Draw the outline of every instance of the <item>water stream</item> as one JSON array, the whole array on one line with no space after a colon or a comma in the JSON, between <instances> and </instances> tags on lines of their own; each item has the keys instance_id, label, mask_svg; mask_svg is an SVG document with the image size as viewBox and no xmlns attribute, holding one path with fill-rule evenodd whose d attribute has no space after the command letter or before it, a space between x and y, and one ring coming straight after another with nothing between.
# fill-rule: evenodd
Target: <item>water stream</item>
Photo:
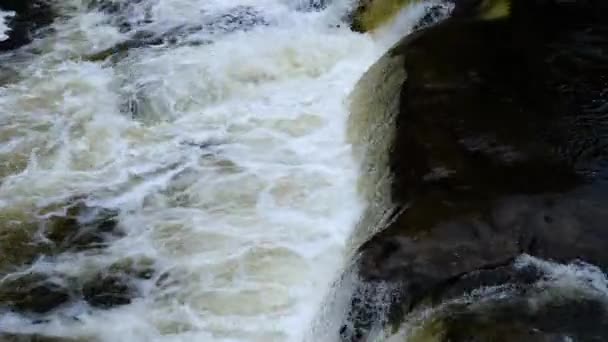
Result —
<instances>
[{"instance_id":1,"label":"water stream","mask_svg":"<svg viewBox=\"0 0 608 342\"><path fill-rule=\"evenodd\" d=\"M0 162L0 216L16 212L27 213L82 197L90 207L119 208L119 226L124 234L105 249L40 258L23 272L42 272L80 280L123 260L144 260L154 268L154 277L137 283L139 295L128 305L102 310L79 300L34 320L15 313L0 315L0 332L24 332L99 341L299 341L310 335L311 323L323 305L323 300L343 266L351 234L366 205L356 186L359 167L347 139L348 97L360 75L423 13L403 15L392 27L376 35L354 33L340 21L352 3L338 0L322 11L306 10L302 0L181 0L107 1L67 0L56 6L60 16L53 25L53 31L17 52L0 55ZM160 36L173 31L172 41L143 46L106 61L88 61L85 57L133 38L140 32Z\"/></svg>"}]
</instances>

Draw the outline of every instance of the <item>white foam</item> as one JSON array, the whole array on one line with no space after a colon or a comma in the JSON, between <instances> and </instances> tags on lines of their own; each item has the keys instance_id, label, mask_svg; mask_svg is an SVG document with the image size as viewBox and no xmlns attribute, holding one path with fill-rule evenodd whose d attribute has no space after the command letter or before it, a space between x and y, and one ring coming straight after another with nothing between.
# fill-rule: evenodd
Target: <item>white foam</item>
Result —
<instances>
[{"instance_id":1,"label":"white foam","mask_svg":"<svg viewBox=\"0 0 608 342\"><path fill-rule=\"evenodd\" d=\"M515 266L519 268L530 266L537 268L544 273L544 278L535 285L539 288L554 288L560 291L560 295L572 296L582 294L582 295L600 297L605 300L608 299L608 279L605 273L598 267L594 265L582 262L574 262L566 264L562 264L541 259L526 255L522 255L516 261Z\"/></svg>"},{"instance_id":2,"label":"white foam","mask_svg":"<svg viewBox=\"0 0 608 342\"><path fill-rule=\"evenodd\" d=\"M8 33L10 32L10 28L7 25L7 20L15 15L15 13L10 11L6 12L4 11L0 11L0 41L3 41L9 38Z\"/></svg>"},{"instance_id":3,"label":"white foam","mask_svg":"<svg viewBox=\"0 0 608 342\"><path fill-rule=\"evenodd\" d=\"M327 290L342 265L345 243L364 206L356 191L357 165L345 140L347 111L346 98L360 75L388 47L367 36L334 27L338 6L319 13L298 12L293 5L280 0L191 1L179 0L142 2L129 15L150 15L140 28L161 31L180 23L196 23L201 13L216 14L239 5L251 6L268 18L269 25L212 37L213 45L145 48L133 51L117 65L81 61L80 56L105 48L128 38L109 23L109 17L73 0L63 13L72 18L55 23L57 35L40 40L42 55L21 70L22 81L0 87L0 122L1 156L12 167L0 185L0 210L35 208L78 195L91 195L90 204L122 208L121 225L128 235L101 252L39 260L32 268L77 277L89 276L118 260L145 256L156 260L157 277L168 271L167 283L157 288L150 282L140 283L143 296L132 304L109 311L94 310L81 303L48 316L49 323L32 325L29 320L11 314L0 317L0 330L74 337L94 337L102 341L299 341L306 334ZM136 114L123 111L128 98L138 101Z\"/></svg>"}]
</instances>

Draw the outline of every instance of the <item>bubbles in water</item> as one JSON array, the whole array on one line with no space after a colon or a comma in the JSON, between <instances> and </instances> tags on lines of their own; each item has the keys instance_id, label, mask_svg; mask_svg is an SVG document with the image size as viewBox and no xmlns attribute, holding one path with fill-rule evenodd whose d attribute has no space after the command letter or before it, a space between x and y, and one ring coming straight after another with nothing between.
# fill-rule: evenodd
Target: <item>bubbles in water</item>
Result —
<instances>
[{"instance_id":1,"label":"bubbles in water","mask_svg":"<svg viewBox=\"0 0 608 342\"><path fill-rule=\"evenodd\" d=\"M0 11L0 41L4 41L10 37L7 35L10 31L10 29L7 25L7 21L12 17L13 17L15 13L13 12L8 12Z\"/></svg>"},{"instance_id":2,"label":"bubbles in water","mask_svg":"<svg viewBox=\"0 0 608 342\"><path fill-rule=\"evenodd\" d=\"M17 79L0 88L0 155L0 211L14 211L40 221L37 213L49 206L61 213L72 198L81 198L92 207L116 210L121 235L103 248L79 250L42 258L22 267L19 271L61 275L87 300L72 300L47 314L34 317L12 313L0 317L0 330L106 341L296 341L302 339L342 263L346 241L364 206L356 190L357 166L346 138L347 96L361 74L386 47L345 28L334 27L339 0L323 11L303 11L292 3L278 0L86 2L75 0L61 4L62 18L54 24L55 33L33 43L36 54L28 57ZM163 41L146 40L119 52L121 58L87 62L88 55L143 37L162 37ZM103 292L134 293L129 304L106 309L101 306L122 301ZM134 266L142 263L150 267L144 273ZM98 286L87 285L92 278Z\"/></svg>"}]
</instances>

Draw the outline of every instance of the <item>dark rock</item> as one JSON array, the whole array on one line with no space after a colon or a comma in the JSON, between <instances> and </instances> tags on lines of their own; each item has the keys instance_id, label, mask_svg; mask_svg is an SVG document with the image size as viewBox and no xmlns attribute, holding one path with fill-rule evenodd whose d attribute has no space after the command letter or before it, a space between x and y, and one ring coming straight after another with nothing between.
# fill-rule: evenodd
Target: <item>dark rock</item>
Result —
<instances>
[{"instance_id":1,"label":"dark rock","mask_svg":"<svg viewBox=\"0 0 608 342\"><path fill-rule=\"evenodd\" d=\"M388 195L400 213L386 228L361 246L358 265L363 287L387 284L399 290L388 302L387 321L396 325L424 299L439 293L439 300L491 284L513 282L524 286L535 279L532 275L514 274L509 263L523 253L559 262L582 260L608 270L608 230L604 229L608 218L608 36L608 6L604 1L513 1L507 11L486 13L487 1L483 8L455 9L455 16L410 36L399 43L378 63L379 72L373 68L367 77L385 77L369 83L370 90L361 93L375 94L388 75L402 75L400 80L390 83L400 85L399 95L386 98L386 110L394 110L396 132L388 153L392 183ZM355 298L347 320L362 323L345 325L343 336L352 336L351 342L363 339L371 324L383 318L367 306L355 305L360 299ZM510 18L498 18L500 13L510 14Z\"/></svg>"},{"instance_id":2,"label":"dark rock","mask_svg":"<svg viewBox=\"0 0 608 342\"><path fill-rule=\"evenodd\" d=\"M52 23L55 14L47 1L39 0L5 0L0 3L0 10L7 11L14 11L16 15L9 19L7 26L11 29L8 33L9 38L0 42L0 51L12 50L30 43L38 30Z\"/></svg>"},{"instance_id":3,"label":"dark rock","mask_svg":"<svg viewBox=\"0 0 608 342\"><path fill-rule=\"evenodd\" d=\"M0 282L0 305L16 311L27 313L46 313L68 302L71 296L70 292L60 280L43 274L36 273L32 273L26 275L6 278Z\"/></svg>"},{"instance_id":4,"label":"dark rock","mask_svg":"<svg viewBox=\"0 0 608 342\"><path fill-rule=\"evenodd\" d=\"M5 342L76 342L80 340L70 338L60 337L47 336L36 334L23 334L11 333L13 334L0 333L0 341Z\"/></svg>"},{"instance_id":5,"label":"dark rock","mask_svg":"<svg viewBox=\"0 0 608 342\"><path fill-rule=\"evenodd\" d=\"M55 247L62 251L78 251L86 249L106 247L107 242L120 236L121 232L117 230L117 211L109 209L90 207L82 202L77 202L70 205L66 210L64 215L53 215L49 217L45 223L45 237L49 239L53 243Z\"/></svg>"},{"instance_id":6,"label":"dark rock","mask_svg":"<svg viewBox=\"0 0 608 342\"><path fill-rule=\"evenodd\" d=\"M433 335L433 341L468 342L504 342L519 341L523 342L604 341L608 333L608 316L605 305L600 300L588 299L576 300L572 299L558 300L548 303L539 304L535 307L523 298L496 298L482 305L470 304L459 304L453 305L428 322L423 323L423 326L411 340L418 341L423 335Z\"/></svg>"},{"instance_id":7,"label":"dark rock","mask_svg":"<svg viewBox=\"0 0 608 342\"><path fill-rule=\"evenodd\" d=\"M459 298L472 293L476 290L504 286L510 286L510 288L524 288L529 285L531 285L543 278L544 274L542 271L531 266L525 267L520 269L510 263L507 265L500 265L477 270L448 280L433 290L425 300L435 304L439 304L450 300Z\"/></svg>"},{"instance_id":8,"label":"dark rock","mask_svg":"<svg viewBox=\"0 0 608 342\"><path fill-rule=\"evenodd\" d=\"M103 309L109 309L118 306L126 305L131 303L133 298L139 296L139 292L135 283L137 281L151 280L155 276L154 261L148 258L128 258L119 261L111 265L106 269L100 272L90 279L85 282L82 287L82 293L84 298L91 306Z\"/></svg>"},{"instance_id":9,"label":"dark rock","mask_svg":"<svg viewBox=\"0 0 608 342\"><path fill-rule=\"evenodd\" d=\"M133 298L137 296L137 292L129 276L123 273L108 273L102 272L89 281L84 284L82 291L85 300L92 306L104 309L109 309L118 306L130 304Z\"/></svg>"}]
</instances>

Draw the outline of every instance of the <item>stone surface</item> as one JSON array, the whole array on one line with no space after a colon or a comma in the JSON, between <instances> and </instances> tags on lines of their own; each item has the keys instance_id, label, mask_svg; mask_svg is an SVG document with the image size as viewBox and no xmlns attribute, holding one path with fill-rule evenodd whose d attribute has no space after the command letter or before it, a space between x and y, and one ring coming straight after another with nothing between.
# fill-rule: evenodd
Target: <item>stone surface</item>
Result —
<instances>
[{"instance_id":1,"label":"stone surface","mask_svg":"<svg viewBox=\"0 0 608 342\"><path fill-rule=\"evenodd\" d=\"M85 283L82 290L84 299L92 306L104 309L108 309L118 306L130 304L133 298L137 295L137 291L131 279L127 274L120 272L102 272L97 275Z\"/></svg>"},{"instance_id":2,"label":"stone surface","mask_svg":"<svg viewBox=\"0 0 608 342\"><path fill-rule=\"evenodd\" d=\"M13 271L31 264L40 257L52 257L67 252L76 253L88 250L104 248L111 242L121 237L123 233L119 228L117 219L118 211L111 209L87 206L81 199L73 199L63 203L56 204L51 207L33 210L29 209L9 209L0 211L0 252L2 256L0 260L0 273Z\"/></svg>"},{"instance_id":3,"label":"stone surface","mask_svg":"<svg viewBox=\"0 0 608 342\"><path fill-rule=\"evenodd\" d=\"M0 333L0 341L5 342L86 342L84 341L90 342L95 341L90 339L76 339L61 337L48 336L36 334L22 334L14 333L10 334L6 333Z\"/></svg>"},{"instance_id":4,"label":"stone surface","mask_svg":"<svg viewBox=\"0 0 608 342\"><path fill-rule=\"evenodd\" d=\"M424 299L436 293L466 292L489 283L522 282L507 266L522 253L561 262L583 260L608 269L608 230L604 228L608 219L608 49L608 4L594 1L557 2L512 0L509 19L496 17L496 11L471 7L456 8L454 17L407 37L393 48L378 64L395 68L375 75L403 75L398 99L388 97L386 110L395 110L395 136L388 153L388 167L393 177L388 196L399 212L384 230L375 235L360 248L358 273L364 286L393 286L396 290L390 298L387 313L378 313L374 306L355 304L366 301L355 298L342 332L343 340L356 341L363 340L374 322L385 320L396 325Z\"/></svg>"},{"instance_id":5,"label":"stone surface","mask_svg":"<svg viewBox=\"0 0 608 342\"><path fill-rule=\"evenodd\" d=\"M52 8L47 1L39 0L5 0L0 3L0 10L16 12L14 16L8 20L8 25L11 29L8 33L9 38L0 42L0 52L8 50L12 50L18 48L31 42L36 31L52 23L55 16Z\"/></svg>"},{"instance_id":6,"label":"stone surface","mask_svg":"<svg viewBox=\"0 0 608 342\"><path fill-rule=\"evenodd\" d=\"M66 210L64 214L53 214L44 222L45 230L44 234L49 240L53 242L54 246L62 251L77 251L85 249L104 247L108 241L121 235L117 228L118 223L116 217L119 212L109 209L91 207L80 201L71 204Z\"/></svg>"},{"instance_id":7,"label":"stone surface","mask_svg":"<svg viewBox=\"0 0 608 342\"><path fill-rule=\"evenodd\" d=\"M24 275L7 277L0 282L0 307L4 307L16 311L26 313L35 313L39 314L46 313L68 302L71 296L70 292L64 283L62 279L38 273L32 273Z\"/></svg>"},{"instance_id":8,"label":"stone surface","mask_svg":"<svg viewBox=\"0 0 608 342\"><path fill-rule=\"evenodd\" d=\"M494 300L484 305L452 305L450 310L440 313L433 319L424 323L421 329L408 338L408 342L530 342L553 342L574 341L595 342L604 341L608 333L608 314L604 305L600 300L574 300L568 299L555 301L551 303L533 305L522 298L514 299L503 298Z\"/></svg>"}]
</instances>

